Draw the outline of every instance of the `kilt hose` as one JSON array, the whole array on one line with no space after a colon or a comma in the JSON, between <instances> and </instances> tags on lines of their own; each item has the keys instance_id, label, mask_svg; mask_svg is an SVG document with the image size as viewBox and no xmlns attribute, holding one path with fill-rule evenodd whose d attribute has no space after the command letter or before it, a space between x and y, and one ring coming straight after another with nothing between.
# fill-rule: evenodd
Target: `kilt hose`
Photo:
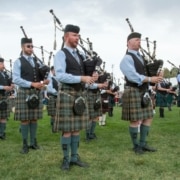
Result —
<instances>
[{"instance_id":1,"label":"kilt hose","mask_svg":"<svg viewBox=\"0 0 180 180\"><path fill-rule=\"evenodd\" d=\"M88 109L89 111L89 118L92 119L96 118L102 115L102 107L100 107L100 109L95 110L94 107L94 105L97 99L100 99L100 103L101 101L101 96L99 91L95 93L94 93L90 90L88 90L87 93Z\"/></svg>"},{"instance_id":2,"label":"kilt hose","mask_svg":"<svg viewBox=\"0 0 180 180\"><path fill-rule=\"evenodd\" d=\"M30 93L31 89L19 88L17 94L16 100L15 103L15 107L14 120L34 120L41 119L42 117L42 111L43 106L42 101L42 94L40 90L35 90L37 93L40 99L40 100L38 108L33 109L29 109L26 101L27 97Z\"/></svg>"},{"instance_id":3,"label":"kilt hose","mask_svg":"<svg viewBox=\"0 0 180 180\"><path fill-rule=\"evenodd\" d=\"M156 96L156 106L161 107L167 107L167 94L164 94L157 91Z\"/></svg>"},{"instance_id":4,"label":"kilt hose","mask_svg":"<svg viewBox=\"0 0 180 180\"><path fill-rule=\"evenodd\" d=\"M49 116L55 116L56 114L56 103L57 97L52 95L49 95L49 97L47 105L47 111Z\"/></svg>"},{"instance_id":5,"label":"kilt hose","mask_svg":"<svg viewBox=\"0 0 180 180\"><path fill-rule=\"evenodd\" d=\"M7 105L7 109L5 110L0 110L0 119L6 119L10 116L10 112L11 112L9 99L3 96L0 96L0 101L2 99L6 99Z\"/></svg>"},{"instance_id":6,"label":"kilt hose","mask_svg":"<svg viewBox=\"0 0 180 180\"><path fill-rule=\"evenodd\" d=\"M145 108L142 108L141 105L141 96L143 93L143 91L133 87L129 87L128 89L125 89L122 97L122 120L132 121L143 120L148 119L153 117L153 111L152 102L150 102L149 106Z\"/></svg>"},{"instance_id":7,"label":"kilt hose","mask_svg":"<svg viewBox=\"0 0 180 180\"><path fill-rule=\"evenodd\" d=\"M56 106L56 113L54 125L54 130L55 132L59 131L68 132L79 131L83 129L87 129L89 125L89 119L88 106L86 96L86 92L81 90L79 91L74 90L74 88L70 87L67 85L63 84L63 86L58 92L58 94ZM84 113L81 115L75 115L73 110L73 106L75 99L79 96L81 96L86 99L85 100L86 107Z\"/></svg>"}]
</instances>

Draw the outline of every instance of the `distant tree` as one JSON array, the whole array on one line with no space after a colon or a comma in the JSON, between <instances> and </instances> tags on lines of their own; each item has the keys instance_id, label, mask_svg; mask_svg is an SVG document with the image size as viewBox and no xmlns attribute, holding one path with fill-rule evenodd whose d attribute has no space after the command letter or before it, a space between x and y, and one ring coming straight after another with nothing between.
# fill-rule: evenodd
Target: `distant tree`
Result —
<instances>
[{"instance_id":1,"label":"distant tree","mask_svg":"<svg viewBox=\"0 0 180 180\"><path fill-rule=\"evenodd\" d=\"M176 77L178 72L178 68L174 67L170 70L170 76L172 77Z\"/></svg>"},{"instance_id":2,"label":"distant tree","mask_svg":"<svg viewBox=\"0 0 180 180\"><path fill-rule=\"evenodd\" d=\"M170 78L170 72L168 68L164 68L164 78Z\"/></svg>"}]
</instances>

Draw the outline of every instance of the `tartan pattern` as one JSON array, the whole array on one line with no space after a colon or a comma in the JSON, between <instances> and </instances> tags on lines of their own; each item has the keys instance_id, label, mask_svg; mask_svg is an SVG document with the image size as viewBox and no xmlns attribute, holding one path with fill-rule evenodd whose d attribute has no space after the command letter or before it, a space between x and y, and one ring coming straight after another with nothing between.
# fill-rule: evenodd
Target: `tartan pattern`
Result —
<instances>
[{"instance_id":1,"label":"tartan pattern","mask_svg":"<svg viewBox=\"0 0 180 180\"><path fill-rule=\"evenodd\" d=\"M162 107L167 107L167 94L163 94L157 91L156 96L156 106L159 107L157 106Z\"/></svg>"},{"instance_id":2,"label":"tartan pattern","mask_svg":"<svg viewBox=\"0 0 180 180\"><path fill-rule=\"evenodd\" d=\"M39 91L39 96L40 100L39 107L35 109L29 109L27 104L26 99L30 92L30 89L26 89L20 88L18 90L16 99L15 104L15 109L14 120L34 120L41 119L42 117L42 110L43 106L42 101L42 93L43 92ZM37 89L36 91L38 91Z\"/></svg>"},{"instance_id":3,"label":"tartan pattern","mask_svg":"<svg viewBox=\"0 0 180 180\"><path fill-rule=\"evenodd\" d=\"M105 98L104 98L101 96L102 112L103 114L109 111L109 97Z\"/></svg>"},{"instance_id":4,"label":"tartan pattern","mask_svg":"<svg viewBox=\"0 0 180 180\"><path fill-rule=\"evenodd\" d=\"M153 117L153 113L152 102L150 103L148 107L144 108L141 107L141 96L143 93L144 92L138 89L139 88L130 87L129 89L125 89L122 98L122 120L134 121L141 120L145 120Z\"/></svg>"},{"instance_id":5,"label":"tartan pattern","mask_svg":"<svg viewBox=\"0 0 180 180\"><path fill-rule=\"evenodd\" d=\"M54 131L59 131L68 132L79 131L83 129L87 129L89 126L89 120L88 107L86 98L85 93L84 91L76 91L72 88L64 84L63 85L63 90L59 90L58 93L57 101L56 106L56 115L54 125ZM86 108L83 114L84 115L78 116L80 115L75 115L73 111L73 106L75 98L79 96L81 96L86 99L85 105L86 103Z\"/></svg>"},{"instance_id":6,"label":"tartan pattern","mask_svg":"<svg viewBox=\"0 0 180 180\"><path fill-rule=\"evenodd\" d=\"M55 116L56 114L56 102L57 98L55 96L51 95L49 95L49 97L47 107L47 111L49 116Z\"/></svg>"},{"instance_id":7,"label":"tartan pattern","mask_svg":"<svg viewBox=\"0 0 180 180\"><path fill-rule=\"evenodd\" d=\"M10 111L11 111L10 107L10 103L8 98L6 98L7 100L7 110L0 110L0 119L7 119L10 115ZM0 98L2 98L1 96ZM3 98L4 98L4 97L3 96Z\"/></svg>"},{"instance_id":8,"label":"tartan pattern","mask_svg":"<svg viewBox=\"0 0 180 180\"><path fill-rule=\"evenodd\" d=\"M99 92L95 93L94 93L89 90L87 92L88 109L89 111L89 118L92 119L96 118L97 117L102 115L102 108L98 109L99 110L94 110L94 104L97 99L100 98L100 102L101 100L101 96Z\"/></svg>"}]
</instances>

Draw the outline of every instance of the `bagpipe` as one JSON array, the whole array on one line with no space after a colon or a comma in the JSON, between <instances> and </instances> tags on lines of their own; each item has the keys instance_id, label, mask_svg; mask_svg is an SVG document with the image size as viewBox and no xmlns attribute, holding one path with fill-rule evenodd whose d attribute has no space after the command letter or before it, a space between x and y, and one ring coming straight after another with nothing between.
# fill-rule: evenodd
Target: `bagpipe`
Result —
<instances>
[{"instance_id":1,"label":"bagpipe","mask_svg":"<svg viewBox=\"0 0 180 180\"><path fill-rule=\"evenodd\" d=\"M40 77L42 80L47 79L48 75L50 71L50 67L44 64L44 55L43 53L42 56L43 61L38 58L34 52L33 53L34 58L37 63L39 67L38 66L39 72L41 77ZM20 26L21 29L25 37L28 38L27 34L26 34L24 29L23 26ZM52 52L50 52L49 61L49 63L52 55ZM41 48L42 54L43 52L43 46L41 46Z\"/></svg>"},{"instance_id":2,"label":"bagpipe","mask_svg":"<svg viewBox=\"0 0 180 180\"><path fill-rule=\"evenodd\" d=\"M158 76L159 74L162 70L163 65L164 61L160 59L157 60L156 57L156 41L151 42L147 37L145 40L147 44L147 47L148 51L147 51L141 47L140 48L141 54L142 52L142 58L143 56L146 65L147 75L151 77L154 76ZM134 32L134 30L131 23L130 22L128 18L126 18L126 20L131 30L131 32ZM150 47L149 43L151 43L155 46L153 48L153 52L151 55L150 51Z\"/></svg>"},{"instance_id":3,"label":"bagpipe","mask_svg":"<svg viewBox=\"0 0 180 180\"><path fill-rule=\"evenodd\" d=\"M81 38L81 36L80 35L78 46L81 47L84 53L83 55L82 52L77 49L78 54L82 57L83 57L84 61L83 61L84 63L85 75L89 75L90 77L93 73L94 72L99 72L97 73L102 74L103 71L102 70L101 65L103 62L99 55L98 56L97 52L93 51L93 47L92 42L91 43L88 37L86 41L85 40ZM56 39L56 29L60 30L60 31L64 32L64 30L63 26L61 22L54 13L52 9L49 12L53 15L54 21L55 30L54 37L55 37L54 44L54 49L56 49L56 44L57 46ZM64 37L62 37L63 42L62 43L61 50L64 46ZM88 50L84 45L85 42L88 46Z\"/></svg>"}]
</instances>

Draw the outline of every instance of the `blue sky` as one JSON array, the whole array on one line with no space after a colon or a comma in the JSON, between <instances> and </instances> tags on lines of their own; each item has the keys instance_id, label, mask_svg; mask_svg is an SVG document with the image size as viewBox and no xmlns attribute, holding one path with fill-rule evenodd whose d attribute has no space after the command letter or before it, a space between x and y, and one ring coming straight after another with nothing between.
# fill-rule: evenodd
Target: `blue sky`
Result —
<instances>
[{"instance_id":1,"label":"blue sky","mask_svg":"<svg viewBox=\"0 0 180 180\"><path fill-rule=\"evenodd\" d=\"M126 51L126 40L127 36L130 32L130 30L125 19L129 18L135 30L142 33L142 37L144 40L147 36L152 41L157 40L157 48L156 55L158 59L164 59L164 66L171 68L171 65L167 63L167 59L171 61L176 65L179 66L180 53L179 49L180 45L180 23L179 19L180 15L180 0L174 0L169 1L159 0L155 1L147 0L85 0L66 0L18 0L14 1L6 0L0 0L0 55L7 60L12 59L12 62L19 57L20 49L20 40L23 35L20 26L23 26L28 36L33 38L34 45L39 47L43 46L46 50L55 52L61 48L62 38L62 32L57 30L56 40L57 42L57 50L53 51L54 35L54 25L53 18L49 11L51 8L64 26L67 24L75 24L81 26L81 35L83 39L89 38L93 43L93 47L94 49L106 63L106 70L114 73L116 78L122 80L123 76L119 69L119 64ZM34 49L36 54L41 57L41 53L39 49ZM49 55L45 53L45 60L47 61ZM143 41L142 45L146 50L146 45Z\"/></svg>"}]
</instances>

